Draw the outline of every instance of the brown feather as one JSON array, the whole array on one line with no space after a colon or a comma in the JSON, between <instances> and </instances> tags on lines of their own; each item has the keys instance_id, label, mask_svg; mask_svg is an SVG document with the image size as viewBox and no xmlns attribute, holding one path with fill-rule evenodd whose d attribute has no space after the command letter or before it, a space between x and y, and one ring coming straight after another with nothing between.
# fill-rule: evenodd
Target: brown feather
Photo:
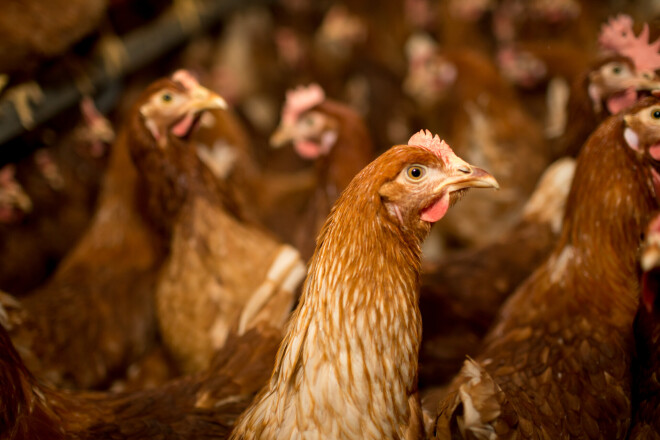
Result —
<instances>
[{"instance_id":1,"label":"brown feather","mask_svg":"<svg viewBox=\"0 0 660 440\"><path fill-rule=\"evenodd\" d=\"M0 425L3 440L49 439L209 439L226 438L235 419L249 403L253 395L267 379L280 339L280 330L264 327L250 330L240 337L232 333L224 349L219 351L208 370L199 374L182 378L152 390L123 394L79 392L65 392L43 386L28 372L10 341L4 328L0 328Z\"/></svg>"},{"instance_id":2,"label":"brown feather","mask_svg":"<svg viewBox=\"0 0 660 440\"><path fill-rule=\"evenodd\" d=\"M500 387L515 410L515 419L503 420L508 426L506 438L544 436L555 438L566 436L589 438L619 438L627 432L631 417L630 394L631 381L632 323L637 304L636 255L640 237L652 213L659 206L650 179L650 170L636 153L623 142L622 116L607 119L590 138L580 154L559 242L549 260L538 268L505 304L495 325L486 338L483 350L476 360ZM451 410L444 412L441 408L436 421L435 438L451 438L446 422L453 417ZM464 369L451 385L454 393L464 379ZM496 421L483 426L489 430L502 429ZM648 100L638 105L650 105Z\"/></svg>"},{"instance_id":3,"label":"brown feather","mask_svg":"<svg viewBox=\"0 0 660 440\"><path fill-rule=\"evenodd\" d=\"M447 178L461 172L446 164L432 150L413 146L395 146L365 167L351 182L338 200L320 233L299 304L291 319L270 381L241 418L231 438L293 438L303 433L328 438L421 438L423 431L421 408L417 391L417 362L421 333L421 324L418 300L421 242L429 232L430 224L420 219L420 212L439 196L431 190ZM430 177L417 185L404 179L408 166L419 163L427 167Z\"/></svg>"}]
</instances>

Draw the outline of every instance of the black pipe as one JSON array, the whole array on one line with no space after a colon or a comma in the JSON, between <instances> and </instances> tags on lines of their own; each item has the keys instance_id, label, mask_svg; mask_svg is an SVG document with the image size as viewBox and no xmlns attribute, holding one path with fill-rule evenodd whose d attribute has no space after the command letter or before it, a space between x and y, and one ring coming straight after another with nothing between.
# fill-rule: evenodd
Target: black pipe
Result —
<instances>
[{"instance_id":1,"label":"black pipe","mask_svg":"<svg viewBox=\"0 0 660 440\"><path fill-rule=\"evenodd\" d=\"M234 11L253 5L268 3L268 0L200 0L190 3L195 5L197 13L189 15L187 20L182 20L172 7L154 21L128 34L121 40L126 52L126 56L118 70L113 72L107 71L101 58L97 58L85 72L95 90L103 89L107 84L148 65L160 57L183 43L196 34L206 30ZM37 104L31 107L35 126L42 124L63 111L77 104L82 96L76 82L72 81L62 87L43 87L43 99ZM0 145L26 132L12 103L5 99L0 102Z\"/></svg>"}]
</instances>

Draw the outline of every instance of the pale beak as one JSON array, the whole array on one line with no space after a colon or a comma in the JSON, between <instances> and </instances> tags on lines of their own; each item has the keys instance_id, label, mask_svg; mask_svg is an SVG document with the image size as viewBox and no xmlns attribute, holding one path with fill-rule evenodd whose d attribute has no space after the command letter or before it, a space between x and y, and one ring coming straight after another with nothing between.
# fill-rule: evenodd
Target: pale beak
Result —
<instances>
[{"instance_id":1,"label":"pale beak","mask_svg":"<svg viewBox=\"0 0 660 440\"><path fill-rule=\"evenodd\" d=\"M640 264L643 271L647 272L651 270L655 267L660 266L660 237L655 237L655 240L650 244L644 249L642 254Z\"/></svg>"},{"instance_id":2,"label":"pale beak","mask_svg":"<svg viewBox=\"0 0 660 440\"><path fill-rule=\"evenodd\" d=\"M280 148L282 147L292 140L292 136L290 132L290 128L289 128L281 124L271 136L269 141L272 148Z\"/></svg>"},{"instance_id":3,"label":"pale beak","mask_svg":"<svg viewBox=\"0 0 660 440\"><path fill-rule=\"evenodd\" d=\"M196 113L207 110L220 109L227 109L228 107L227 103L221 96L202 86L197 85L190 92L191 101L190 104L191 110Z\"/></svg>"},{"instance_id":4,"label":"pale beak","mask_svg":"<svg viewBox=\"0 0 660 440\"><path fill-rule=\"evenodd\" d=\"M499 185L496 179L491 174L480 168L466 165L461 167L457 171L458 175L447 178L435 189L434 193L451 192L466 188L491 188L500 189Z\"/></svg>"}]
</instances>

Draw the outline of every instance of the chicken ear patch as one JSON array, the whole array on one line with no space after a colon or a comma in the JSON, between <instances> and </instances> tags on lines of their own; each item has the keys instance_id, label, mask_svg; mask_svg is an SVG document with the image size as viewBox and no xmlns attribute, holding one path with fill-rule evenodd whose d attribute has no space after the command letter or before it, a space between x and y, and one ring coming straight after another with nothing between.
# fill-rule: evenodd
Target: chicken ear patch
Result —
<instances>
[{"instance_id":1,"label":"chicken ear patch","mask_svg":"<svg viewBox=\"0 0 660 440\"><path fill-rule=\"evenodd\" d=\"M639 138L636 132L630 128L626 127L623 134L624 138L626 142L629 147L636 151L639 151Z\"/></svg>"},{"instance_id":2,"label":"chicken ear patch","mask_svg":"<svg viewBox=\"0 0 660 440\"><path fill-rule=\"evenodd\" d=\"M435 201L428 207L422 210L420 218L424 221L431 223L437 222L447 213L449 206L450 198L450 194L447 192L441 197Z\"/></svg>"}]
</instances>

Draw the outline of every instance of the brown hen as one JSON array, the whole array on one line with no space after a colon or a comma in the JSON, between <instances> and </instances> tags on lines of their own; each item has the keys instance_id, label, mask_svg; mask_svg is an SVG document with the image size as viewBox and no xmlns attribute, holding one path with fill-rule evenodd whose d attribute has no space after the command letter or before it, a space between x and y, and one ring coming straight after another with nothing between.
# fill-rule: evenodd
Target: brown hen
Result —
<instances>
[{"instance_id":1,"label":"brown hen","mask_svg":"<svg viewBox=\"0 0 660 440\"><path fill-rule=\"evenodd\" d=\"M490 327L501 305L508 297L547 257L553 249L560 231L566 200L572 181L575 163L572 158L564 158L549 167L542 176L536 189L525 206L522 218L512 229L490 244L474 248L449 252L437 263L423 271L421 283L420 304L423 321L424 336L420 353L420 388L442 384L449 380L459 371L466 354L472 356L477 353L482 339Z\"/></svg>"},{"instance_id":2,"label":"brown hen","mask_svg":"<svg viewBox=\"0 0 660 440\"><path fill-rule=\"evenodd\" d=\"M96 109L91 99L87 98L81 102L82 117L71 130L58 132L57 137L45 130L43 137L49 141L38 141L39 149L15 164L15 178L31 202L29 208L13 209L14 214L21 212L20 216L14 215L10 218L0 219L0 288L16 295L28 293L43 283L54 271L59 263L81 238L89 224L95 209L101 183L108 161L106 150L113 143L115 135L111 125ZM0 205L4 202L6 192L0 188ZM26 141L25 148L30 148L30 142Z\"/></svg>"},{"instance_id":3,"label":"brown hen","mask_svg":"<svg viewBox=\"0 0 660 440\"><path fill-rule=\"evenodd\" d=\"M103 180L96 211L87 230L47 282L18 303L10 298L0 299L10 313L8 329L14 343L35 376L61 385L84 388L100 387L108 383L112 376L119 373L153 343L156 327L153 292L157 269L162 261L163 251L161 241L140 214L139 178L128 153L128 141L132 135L130 127L125 126L113 146L107 172Z\"/></svg>"},{"instance_id":4,"label":"brown hen","mask_svg":"<svg viewBox=\"0 0 660 440\"><path fill-rule=\"evenodd\" d=\"M87 34L92 32L104 16L107 6L107 0L77 1L72 2L65 0L48 1L42 0L31 0L18 2L8 2L3 5L3 13L0 17L0 72L9 73L35 66L44 59L50 58L64 53L68 48Z\"/></svg>"},{"instance_id":5,"label":"brown hen","mask_svg":"<svg viewBox=\"0 0 660 440\"><path fill-rule=\"evenodd\" d=\"M130 153L144 183L146 215L168 244L169 256L162 267L156 290L156 302L161 333L165 344L184 372L195 372L206 368L215 351L222 347L231 329L242 333L259 321L266 320L272 327L281 327L289 314L293 301L293 291L304 276L305 268L296 250L280 243L259 227L245 220L229 184L215 176L200 158L196 146L187 141L204 111L225 106L224 100L201 85L186 71L177 71L172 77L157 81L147 88L135 104L128 123L134 134L129 143Z\"/></svg>"},{"instance_id":6,"label":"brown hen","mask_svg":"<svg viewBox=\"0 0 660 440\"><path fill-rule=\"evenodd\" d=\"M609 116L621 112L635 103L638 99L647 95L653 90L660 88L660 79L654 72L660 65L660 57L658 44L649 44L648 35L635 38L630 17L620 16L610 20L602 29L599 40L603 48L609 50L609 54L595 61L592 66L572 81L567 110L567 121L580 121L580 123L568 123L554 147L556 157L567 155L576 156L584 143L600 122Z\"/></svg>"},{"instance_id":7,"label":"brown hen","mask_svg":"<svg viewBox=\"0 0 660 440\"><path fill-rule=\"evenodd\" d=\"M239 337L233 334L228 338L227 345L217 353L209 370L194 376L184 377L153 390L124 394L81 392L64 392L43 385L29 373L12 344L4 328L0 324L0 432L5 440L109 439L215 439L227 437L235 419L249 403L253 395L267 380L281 337L279 330L263 327L253 329Z\"/></svg>"},{"instance_id":8,"label":"brown hen","mask_svg":"<svg viewBox=\"0 0 660 440\"><path fill-rule=\"evenodd\" d=\"M435 43L423 37L415 37L409 42L410 67L404 86L420 107L424 125L434 125L466 160L481 164L498 177L503 189L495 195L477 194L451 212L439 227L448 244L487 244L516 223L523 206L532 192L539 177L549 162L549 154L540 125L527 114L512 88L498 72L493 62L484 54L469 48L439 50Z\"/></svg>"},{"instance_id":9,"label":"brown hen","mask_svg":"<svg viewBox=\"0 0 660 440\"><path fill-rule=\"evenodd\" d=\"M631 361L634 345L632 326L637 306L638 290L636 260L640 238L658 204L648 163L624 141L623 116L612 116L604 122L588 140L579 156L559 242L548 260L535 271L503 306L496 323L487 336L481 353L474 360L469 360L451 385L448 396L439 406L434 424L433 438L537 438L622 438L627 432L631 417ZM639 110L658 106L658 99L648 98L634 107Z\"/></svg>"},{"instance_id":10,"label":"brown hen","mask_svg":"<svg viewBox=\"0 0 660 440\"><path fill-rule=\"evenodd\" d=\"M342 103L326 98L323 90L318 85L314 84L307 87L302 87L289 91L282 112L282 120L277 130L271 137L271 145L278 147L292 141L296 152L303 158L315 161L316 184L314 192L293 232L293 243L307 261L314 252L316 238L332 206L344 189L358 172L372 160L374 151L369 133L361 116L354 110Z\"/></svg>"},{"instance_id":11,"label":"brown hen","mask_svg":"<svg viewBox=\"0 0 660 440\"><path fill-rule=\"evenodd\" d=\"M300 302L291 319L270 381L239 421L231 437L235 439L287 439L300 437L381 439L388 438L418 439L423 435L420 404L417 392L417 358L421 335L421 324L418 303L418 288L422 241L429 232L430 224L442 218L461 192L470 187L496 187L497 183L490 175L458 158L446 144L429 133L420 132L410 139L409 145L394 146L362 170L351 182L339 198L321 231Z\"/></svg>"},{"instance_id":12,"label":"brown hen","mask_svg":"<svg viewBox=\"0 0 660 440\"><path fill-rule=\"evenodd\" d=\"M637 362L633 394L633 403L634 413L631 431L629 436L630 440L660 438L660 318L659 314L660 304L658 293L660 289L660 219L657 215L647 229L644 246L641 257L642 276L641 281L641 300L635 323Z\"/></svg>"}]
</instances>

